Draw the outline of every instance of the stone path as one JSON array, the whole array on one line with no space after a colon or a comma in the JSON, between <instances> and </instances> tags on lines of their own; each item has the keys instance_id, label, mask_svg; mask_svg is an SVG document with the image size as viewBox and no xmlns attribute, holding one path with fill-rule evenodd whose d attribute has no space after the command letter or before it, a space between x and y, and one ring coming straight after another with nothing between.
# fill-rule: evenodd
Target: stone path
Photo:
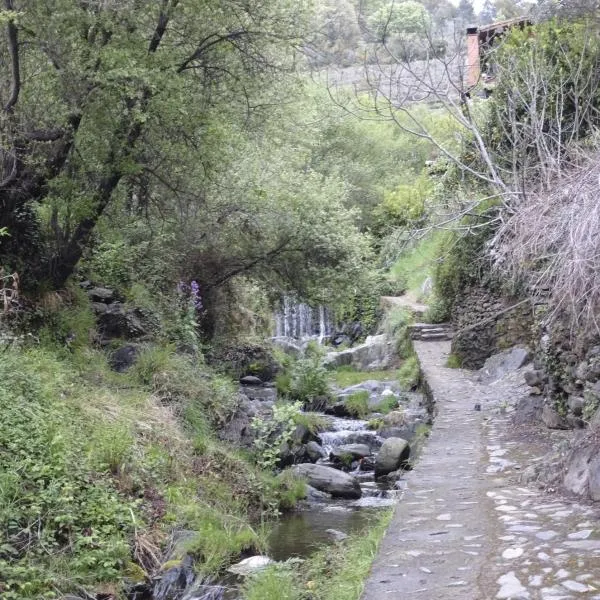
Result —
<instances>
[{"instance_id":1,"label":"stone path","mask_svg":"<svg viewBox=\"0 0 600 600\"><path fill-rule=\"evenodd\" d=\"M438 412L429 440L415 469L407 475L404 492L367 581L362 600L406 600L412 598L431 600L485 600L489 599L566 600L580 598L600 600L600 510L518 483L520 471L539 458L535 445L522 444L515 436L510 417L511 404L523 391L521 372L489 384L479 382L475 373L444 367L450 348L450 342L415 342L424 375L433 394Z\"/></svg>"}]
</instances>

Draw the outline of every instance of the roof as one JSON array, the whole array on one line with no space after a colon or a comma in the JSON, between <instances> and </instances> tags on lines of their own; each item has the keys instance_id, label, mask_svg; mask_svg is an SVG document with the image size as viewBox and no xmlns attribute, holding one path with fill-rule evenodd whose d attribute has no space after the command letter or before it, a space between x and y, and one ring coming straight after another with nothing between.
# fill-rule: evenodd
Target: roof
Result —
<instances>
[{"instance_id":1,"label":"roof","mask_svg":"<svg viewBox=\"0 0 600 600\"><path fill-rule=\"evenodd\" d=\"M484 33L492 32L496 30L502 30L516 25L530 23L529 17L523 16L501 21L495 22L481 27L471 26L467 28L467 34Z\"/></svg>"}]
</instances>

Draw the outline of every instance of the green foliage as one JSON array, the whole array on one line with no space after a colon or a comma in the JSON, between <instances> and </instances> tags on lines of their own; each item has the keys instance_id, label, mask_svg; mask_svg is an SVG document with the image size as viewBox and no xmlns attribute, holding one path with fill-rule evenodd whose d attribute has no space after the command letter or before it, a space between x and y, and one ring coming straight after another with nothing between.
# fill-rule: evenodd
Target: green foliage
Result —
<instances>
[{"instance_id":1,"label":"green foliage","mask_svg":"<svg viewBox=\"0 0 600 600\"><path fill-rule=\"evenodd\" d=\"M63 296L50 292L42 300L40 308L38 308L36 317L44 324L39 331L39 337L43 343L60 348L67 348L71 350L82 348L88 345L95 331L95 317L86 294L79 288L73 287Z\"/></svg>"},{"instance_id":2,"label":"green foliage","mask_svg":"<svg viewBox=\"0 0 600 600\"><path fill-rule=\"evenodd\" d=\"M310 433L315 434L325 430L328 424L328 420L319 413L302 411L295 414L294 417L294 421L296 425L301 425L307 428Z\"/></svg>"},{"instance_id":3,"label":"green foliage","mask_svg":"<svg viewBox=\"0 0 600 600\"><path fill-rule=\"evenodd\" d=\"M285 564L271 566L246 580L244 584L243 594L244 600L303 600L305 596L301 588L296 569L292 565Z\"/></svg>"},{"instance_id":4,"label":"green foliage","mask_svg":"<svg viewBox=\"0 0 600 600\"><path fill-rule=\"evenodd\" d=\"M577 19L570 20L553 18L529 27L512 29L495 59L502 74L492 96L488 144L497 150L496 159L501 166L513 167L515 160L519 168L528 167L525 177L533 178L537 162L554 158L559 161L568 146L587 137L596 130L599 122L600 92L597 68L600 57L600 45L597 34L598 26L593 20ZM544 145L545 153L537 155L539 145ZM583 107L580 100L583 96L588 100Z\"/></svg>"},{"instance_id":5,"label":"green foliage","mask_svg":"<svg viewBox=\"0 0 600 600\"><path fill-rule=\"evenodd\" d=\"M369 393L366 391L359 391L352 394L344 400L344 404L347 410L353 417L360 418L364 418L371 412L368 405L369 399Z\"/></svg>"},{"instance_id":6,"label":"green foliage","mask_svg":"<svg viewBox=\"0 0 600 600\"><path fill-rule=\"evenodd\" d=\"M378 418L374 419L370 419L367 424L367 429L377 431L384 427L385 424L383 420L384 419Z\"/></svg>"},{"instance_id":7,"label":"green foliage","mask_svg":"<svg viewBox=\"0 0 600 600\"><path fill-rule=\"evenodd\" d=\"M425 204L432 191L433 186L432 182L424 172L411 183L401 184L392 190L384 194L383 202L374 209L374 216L376 223L376 230L382 235L388 228L409 227L416 228L422 224L425 213Z\"/></svg>"},{"instance_id":8,"label":"green foliage","mask_svg":"<svg viewBox=\"0 0 600 600\"><path fill-rule=\"evenodd\" d=\"M432 307L432 313L427 317L433 322L442 322L448 319L457 298L468 286L477 284L489 276L489 271L486 267L484 254L485 244L491 235L493 230L492 225L485 225L485 221L480 217L467 217L459 224L467 229L463 232L455 231L448 231L441 242L440 251L440 257L434 272L435 303ZM478 225L478 229L468 229L470 225Z\"/></svg>"},{"instance_id":9,"label":"green foliage","mask_svg":"<svg viewBox=\"0 0 600 600\"><path fill-rule=\"evenodd\" d=\"M272 419L265 419L261 417L254 417L251 424L255 432L254 447L256 454L257 462L264 470L273 471L279 460L282 444L289 442L296 427L296 415L300 412L301 406L300 401L290 404L280 404L272 407Z\"/></svg>"},{"instance_id":10,"label":"green foliage","mask_svg":"<svg viewBox=\"0 0 600 600\"><path fill-rule=\"evenodd\" d=\"M395 307L386 314L382 327L388 337L396 341L396 348L398 353L401 358L408 358L412 353L412 343L410 338L409 327L414 322L414 318L411 312L407 309L400 307Z\"/></svg>"},{"instance_id":11,"label":"green foliage","mask_svg":"<svg viewBox=\"0 0 600 600\"><path fill-rule=\"evenodd\" d=\"M279 507L281 511L291 510L296 507L298 501L306 497L306 480L299 478L290 470L285 470L277 476Z\"/></svg>"},{"instance_id":12,"label":"green foliage","mask_svg":"<svg viewBox=\"0 0 600 600\"><path fill-rule=\"evenodd\" d=\"M57 587L92 581L110 581L117 576L129 555L128 535L132 533L135 523L136 503L121 497L109 475L108 465L90 464L85 460L90 430L82 425L64 395L72 393L72 373L47 353L35 350L17 354L5 353L0 364L0 445L5 451L0 453L0 530L1 536L0 565L2 597L11 600L30 598L51 598ZM63 571L63 562L69 565L68 574Z\"/></svg>"},{"instance_id":13,"label":"green foliage","mask_svg":"<svg viewBox=\"0 0 600 600\"><path fill-rule=\"evenodd\" d=\"M411 355L403 362L398 372L398 380L403 388L409 390L415 389L419 384L421 375L420 370L420 366L417 358L415 355Z\"/></svg>"},{"instance_id":14,"label":"green foliage","mask_svg":"<svg viewBox=\"0 0 600 600\"><path fill-rule=\"evenodd\" d=\"M150 345L141 351L135 364L130 371L130 376L140 383L149 387L162 403L177 406L191 430L199 435L206 432L208 423L216 426L227 421L237 406L237 397L235 387L230 379L212 373L193 356L177 354L171 346Z\"/></svg>"},{"instance_id":15,"label":"green foliage","mask_svg":"<svg viewBox=\"0 0 600 600\"><path fill-rule=\"evenodd\" d=\"M322 358L319 352L307 352L304 357L295 362L290 371L289 394L292 399L305 403L309 403L316 398L329 395L328 378L328 374L322 363Z\"/></svg>"},{"instance_id":16,"label":"green foliage","mask_svg":"<svg viewBox=\"0 0 600 600\"><path fill-rule=\"evenodd\" d=\"M433 275L440 253L440 243L444 236L443 232L439 230L433 230L429 234L403 249L400 255L391 268L390 274L393 279L404 285L407 290L419 299L423 297L422 287L426 279Z\"/></svg>"},{"instance_id":17,"label":"green foliage","mask_svg":"<svg viewBox=\"0 0 600 600\"><path fill-rule=\"evenodd\" d=\"M390 395L390 396L385 397L378 403L371 408L370 411L380 413L385 415L393 410L397 409L399 404L398 399L394 396Z\"/></svg>"}]
</instances>

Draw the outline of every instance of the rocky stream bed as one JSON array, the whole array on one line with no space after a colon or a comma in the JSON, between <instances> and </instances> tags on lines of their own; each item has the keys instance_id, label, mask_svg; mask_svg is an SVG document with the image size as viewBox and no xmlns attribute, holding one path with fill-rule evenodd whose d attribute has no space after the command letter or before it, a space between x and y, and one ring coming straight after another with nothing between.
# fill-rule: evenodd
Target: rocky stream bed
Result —
<instances>
[{"instance_id":1,"label":"rocky stream bed","mask_svg":"<svg viewBox=\"0 0 600 600\"><path fill-rule=\"evenodd\" d=\"M334 543L361 529L377 515L377 511L395 504L401 492L403 475L410 466L411 456L415 455L430 421L425 397L421 393L401 391L398 381L391 380L370 380L342 389L332 390L336 401L317 417L325 426L317 435L309 434L305 427L298 426L291 445L282 451L282 463L307 481L307 496L294 511L282 515L270 533L268 556L252 556L231 567L229 576L217 582L202 582L194 579L192 561L185 562L164 573L156 583L151 600L169 600L174 597L183 600L239 600L240 586L244 577L272 562L306 558L322 546ZM275 388L256 379L246 379L241 385L242 404L238 416L223 433L224 438L244 443L249 434L245 425L252 416L268 415L276 399ZM364 419L352 418L347 402L360 393L371 411ZM383 401L388 408L387 415L377 412ZM144 596L134 596L132 600L144 600ZM378 425L377 429L368 428L374 423ZM185 591L173 596L176 589Z\"/></svg>"}]
</instances>

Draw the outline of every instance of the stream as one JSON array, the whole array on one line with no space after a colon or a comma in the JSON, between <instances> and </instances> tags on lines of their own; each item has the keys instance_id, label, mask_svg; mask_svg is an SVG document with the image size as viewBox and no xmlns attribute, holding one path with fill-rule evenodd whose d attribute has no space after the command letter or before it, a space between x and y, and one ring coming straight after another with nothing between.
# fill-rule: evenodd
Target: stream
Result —
<instances>
[{"instance_id":1,"label":"stream","mask_svg":"<svg viewBox=\"0 0 600 600\"><path fill-rule=\"evenodd\" d=\"M314 499L306 501L296 510L283 515L269 537L270 557L277 561L283 561L293 557L307 557L324 545L333 543L335 537L327 530L333 530L348 535L360 530L372 520L378 509L391 506L397 501L398 491L388 484L376 483L373 471L361 471L360 466L348 472L359 480L363 497L357 500L331 499ZM335 447L349 443L367 443L374 453L384 441L374 431L367 430L367 422L362 420L321 415L328 420L331 429L319 433L323 448L328 456ZM336 467L327 457L316 462L327 466Z\"/></svg>"}]
</instances>

